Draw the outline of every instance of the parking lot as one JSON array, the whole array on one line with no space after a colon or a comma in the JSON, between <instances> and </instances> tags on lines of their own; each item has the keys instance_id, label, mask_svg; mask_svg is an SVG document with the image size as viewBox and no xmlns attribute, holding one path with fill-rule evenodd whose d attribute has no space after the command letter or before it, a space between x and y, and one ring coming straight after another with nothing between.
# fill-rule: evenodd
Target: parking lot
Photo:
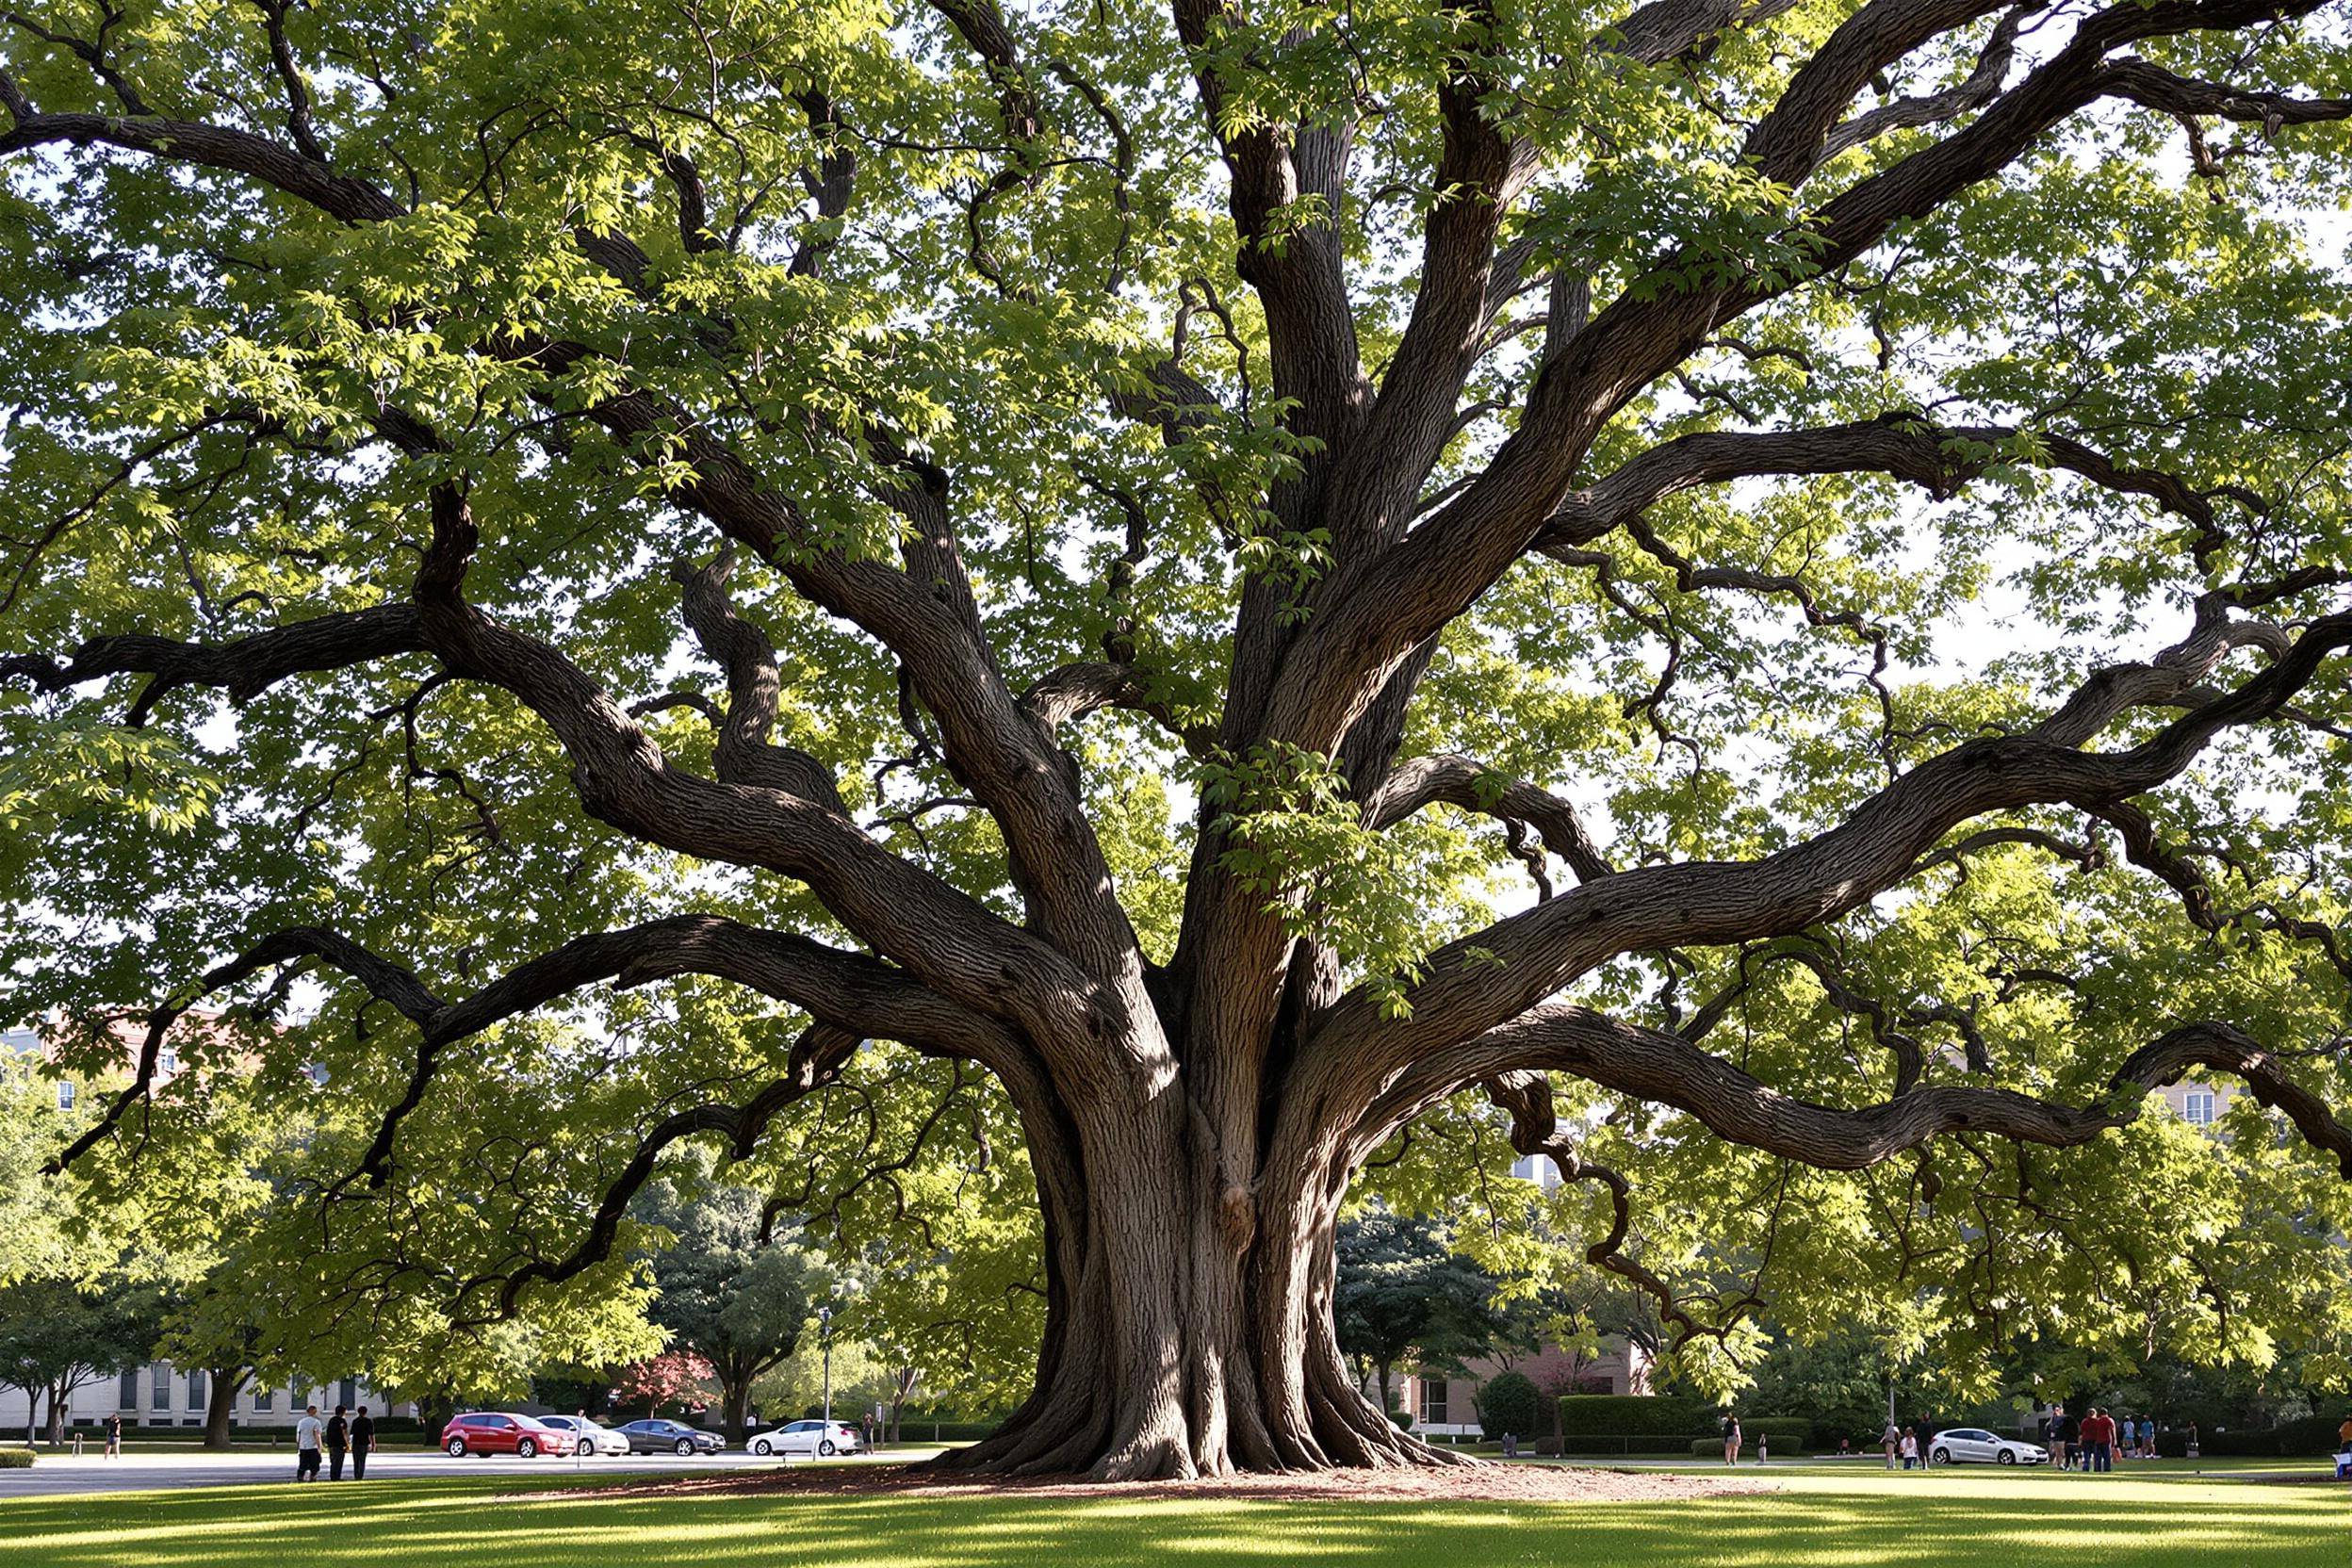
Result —
<instances>
[{"instance_id":1,"label":"parking lot","mask_svg":"<svg viewBox=\"0 0 2352 1568\"><path fill-rule=\"evenodd\" d=\"M112 1462L97 1457L94 1450L80 1457L42 1452L32 1469L0 1469L0 1498L292 1481L295 1462L291 1446L209 1451L192 1447L131 1451ZM449 1458L436 1450L383 1449L369 1459L367 1485L427 1477L473 1476L553 1477L631 1474L688 1476L777 1467L786 1462L735 1451L693 1459L663 1455L585 1459ZM905 1446L854 1459L829 1460L825 1463L902 1462L938 1451L928 1446Z\"/></svg>"}]
</instances>

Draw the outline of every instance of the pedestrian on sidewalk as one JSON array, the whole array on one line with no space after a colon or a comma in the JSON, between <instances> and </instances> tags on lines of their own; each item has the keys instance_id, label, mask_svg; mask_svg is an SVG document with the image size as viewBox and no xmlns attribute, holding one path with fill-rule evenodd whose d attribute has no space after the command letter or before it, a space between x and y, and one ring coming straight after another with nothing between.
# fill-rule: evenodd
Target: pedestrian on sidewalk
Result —
<instances>
[{"instance_id":1,"label":"pedestrian on sidewalk","mask_svg":"<svg viewBox=\"0 0 2352 1568\"><path fill-rule=\"evenodd\" d=\"M308 1481L318 1479L323 1427L317 1404L306 1406L305 1414L296 1423L295 1435L297 1450L297 1481Z\"/></svg>"},{"instance_id":2,"label":"pedestrian on sidewalk","mask_svg":"<svg viewBox=\"0 0 2352 1568\"><path fill-rule=\"evenodd\" d=\"M111 1412L104 1418L103 1429L105 1435L104 1459L115 1459L121 1457L122 1419L120 1412Z\"/></svg>"},{"instance_id":3,"label":"pedestrian on sidewalk","mask_svg":"<svg viewBox=\"0 0 2352 1568\"><path fill-rule=\"evenodd\" d=\"M325 1429L324 1437L329 1464L329 1479L338 1482L342 1478L350 1443L349 1423L346 1407L338 1403Z\"/></svg>"},{"instance_id":4,"label":"pedestrian on sidewalk","mask_svg":"<svg viewBox=\"0 0 2352 1568\"><path fill-rule=\"evenodd\" d=\"M350 1428L351 1455L353 1480L364 1479L368 1456L375 1450L375 1431L373 1420L368 1406L363 1402L357 1409Z\"/></svg>"}]
</instances>

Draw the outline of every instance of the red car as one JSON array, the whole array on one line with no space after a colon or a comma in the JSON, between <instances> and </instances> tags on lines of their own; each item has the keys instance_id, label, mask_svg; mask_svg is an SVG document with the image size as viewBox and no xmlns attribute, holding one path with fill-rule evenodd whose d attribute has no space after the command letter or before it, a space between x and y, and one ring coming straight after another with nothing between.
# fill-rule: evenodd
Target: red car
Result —
<instances>
[{"instance_id":1,"label":"red car","mask_svg":"<svg viewBox=\"0 0 2352 1568\"><path fill-rule=\"evenodd\" d=\"M547 1425L529 1415L485 1413L455 1415L442 1430L442 1446L449 1456L512 1454L528 1460L541 1454L566 1456L572 1454L576 1439L571 1432Z\"/></svg>"}]
</instances>

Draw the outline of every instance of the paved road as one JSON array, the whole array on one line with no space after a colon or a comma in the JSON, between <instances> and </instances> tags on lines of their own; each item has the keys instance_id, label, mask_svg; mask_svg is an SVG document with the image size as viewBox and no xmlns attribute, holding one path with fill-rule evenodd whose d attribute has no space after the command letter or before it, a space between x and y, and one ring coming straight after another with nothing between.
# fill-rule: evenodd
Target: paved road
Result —
<instances>
[{"instance_id":1,"label":"paved road","mask_svg":"<svg viewBox=\"0 0 2352 1568\"><path fill-rule=\"evenodd\" d=\"M291 1447L211 1452L191 1448L140 1452L134 1449L116 1461L42 1452L31 1470L0 1469L0 1498L246 1484L291 1482L294 1461ZM368 1484L411 1478L459 1476L543 1477L633 1474L685 1476L776 1467L782 1461L737 1452L694 1458L669 1456L603 1457L590 1460L547 1459L526 1462L508 1457L452 1459L434 1451L381 1451L370 1458ZM896 1462L928 1456L935 1449L905 1447L860 1459L827 1462L844 1463Z\"/></svg>"}]
</instances>

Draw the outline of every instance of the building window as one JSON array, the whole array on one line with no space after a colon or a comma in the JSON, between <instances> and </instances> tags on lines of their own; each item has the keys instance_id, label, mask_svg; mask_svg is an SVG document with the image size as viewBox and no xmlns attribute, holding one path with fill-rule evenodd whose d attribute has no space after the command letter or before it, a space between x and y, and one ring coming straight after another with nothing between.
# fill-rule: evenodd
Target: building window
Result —
<instances>
[{"instance_id":1,"label":"building window","mask_svg":"<svg viewBox=\"0 0 2352 1568\"><path fill-rule=\"evenodd\" d=\"M2197 1125L2210 1125L2215 1119L2215 1095L2210 1091L2191 1091L2184 1096L2184 1118L2189 1123Z\"/></svg>"},{"instance_id":2,"label":"building window","mask_svg":"<svg viewBox=\"0 0 2352 1568\"><path fill-rule=\"evenodd\" d=\"M200 1369L190 1371L187 1376L188 1406L190 1411L202 1412L208 1408L207 1396L208 1392L206 1372Z\"/></svg>"},{"instance_id":3,"label":"building window","mask_svg":"<svg viewBox=\"0 0 2352 1568\"><path fill-rule=\"evenodd\" d=\"M1446 1380L1440 1378L1423 1378L1421 1381L1421 1400L1420 1424L1424 1426L1447 1424L1450 1420L1447 1396L1448 1385Z\"/></svg>"},{"instance_id":4,"label":"building window","mask_svg":"<svg viewBox=\"0 0 2352 1568\"><path fill-rule=\"evenodd\" d=\"M338 1390L338 1402L348 1409L357 1404L357 1380L351 1378L341 1380Z\"/></svg>"},{"instance_id":5,"label":"building window","mask_svg":"<svg viewBox=\"0 0 2352 1568\"><path fill-rule=\"evenodd\" d=\"M57 1086L57 1104L59 1111L72 1111L75 1106L77 1092L75 1084L69 1080L60 1080Z\"/></svg>"},{"instance_id":6,"label":"building window","mask_svg":"<svg viewBox=\"0 0 2352 1568\"><path fill-rule=\"evenodd\" d=\"M169 1363L158 1363L152 1365L151 1410L169 1412L172 1408L172 1370Z\"/></svg>"},{"instance_id":7,"label":"building window","mask_svg":"<svg viewBox=\"0 0 2352 1568\"><path fill-rule=\"evenodd\" d=\"M139 1400L139 1369L135 1366L124 1369L121 1375L118 1403L121 1410L125 1413L136 1412Z\"/></svg>"},{"instance_id":8,"label":"building window","mask_svg":"<svg viewBox=\"0 0 2352 1568\"><path fill-rule=\"evenodd\" d=\"M255 1413L268 1413L272 1409L273 1399L273 1390L270 1386L257 1384L253 1392L252 1408Z\"/></svg>"},{"instance_id":9,"label":"building window","mask_svg":"<svg viewBox=\"0 0 2352 1568\"><path fill-rule=\"evenodd\" d=\"M158 1065L161 1072L168 1074L175 1072L178 1067L178 1054L175 1048L167 1046L162 1048L159 1054Z\"/></svg>"}]
</instances>

